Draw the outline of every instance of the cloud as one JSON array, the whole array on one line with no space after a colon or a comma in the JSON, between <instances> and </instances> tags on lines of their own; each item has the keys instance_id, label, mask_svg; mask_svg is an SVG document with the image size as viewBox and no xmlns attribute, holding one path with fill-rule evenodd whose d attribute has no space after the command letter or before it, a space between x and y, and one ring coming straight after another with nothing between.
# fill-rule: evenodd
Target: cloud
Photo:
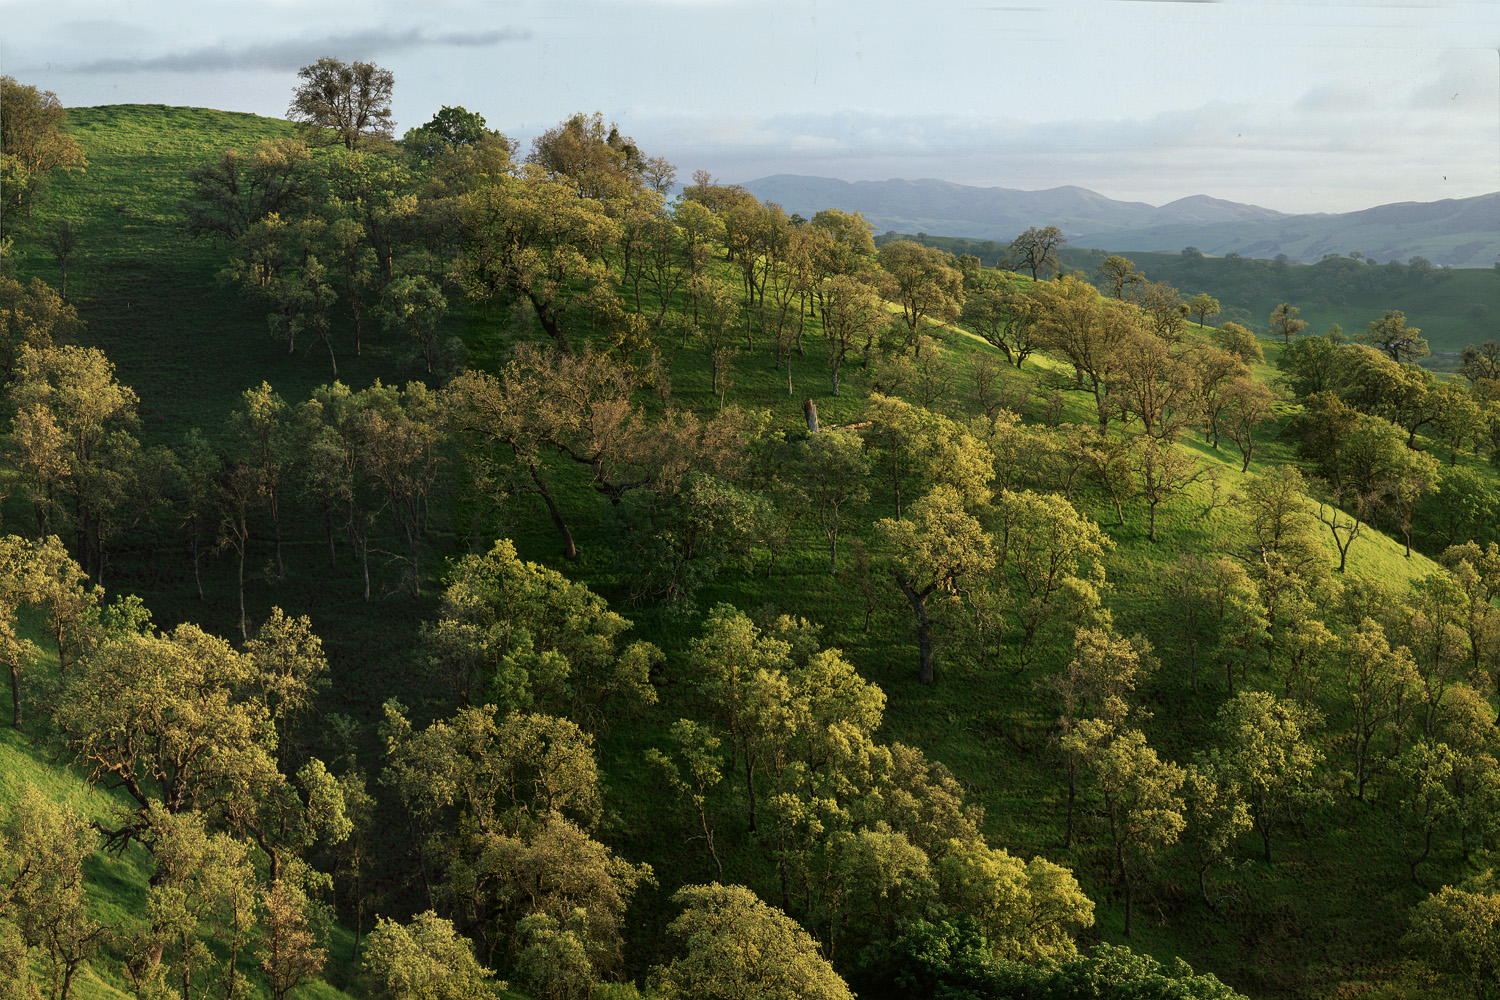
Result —
<instances>
[{"instance_id":1,"label":"cloud","mask_svg":"<svg viewBox=\"0 0 1500 1000\"><path fill-rule=\"evenodd\" d=\"M1042 123L979 113L894 114L862 110L717 119L667 114L625 114L641 146L678 164L682 173L702 167L735 183L772 173L811 174L853 180L934 177L965 184L1039 190L1072 183L1118 197L1161 203L1197 192L1289 211L1348 211L1386 202L1479 194L1497 187L1493 158L1476 157L1474 129L1457 129L1437 117L1377 106L1354 112L1348 93L1303 102L1319 109L1271 108L1226 101L1136 118L1079 117Z\"/></svg>"},{"instance_id":2,"label":"cloud","mask_svg":"<svg viewBox=\"0 0 1500 1000\"><path fill-rule=\"evenodd\" d=\"M495 28L486 31L432 33L420 28L399 30L377 29L319 37L260 43L241 46L215 45L151 57L102 59L66 67L66 71L74 73L221 72L227 70L295 70L331 53L348 53L351 58L380 56L432 47L485 47L503 43L528 40L529 32Z\"/></svg>"}]
</instances>

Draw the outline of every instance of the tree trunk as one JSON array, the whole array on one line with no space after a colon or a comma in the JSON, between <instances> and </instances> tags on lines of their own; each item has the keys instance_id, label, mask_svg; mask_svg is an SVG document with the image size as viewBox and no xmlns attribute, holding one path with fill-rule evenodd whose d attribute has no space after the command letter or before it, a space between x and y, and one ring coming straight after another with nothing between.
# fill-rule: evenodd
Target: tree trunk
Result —
<instances>
[{"instance_id":1,"label":"tree trunk","mask_svg":"<svg viewBox=\"0 0 1500 1000\"><path fill-rule=\"evenodd\" d=\"M752 833L757 831L757 802L754 784L754 765L747 752L745 769L746 785L749 801L749 828Z\"/></svg>"},{"instance_id":2,"label":"tree trunk","mask_svg":"<svg viewBox=\"0 0 1500 1000\"><path fill-rule=\"evenodd\" d=\"M895 577L898 586L907 598L916 618L919 652L919 681L925 685L932 685L935 679L931 635L931 627L925 604L926 596L932 591L931 587L920 593L910 586L898 572Z\"/></svg>"},{"instance_id":3,"label":"tree trunk","mask_svg":"<svg viewBox=\"0 0 1500 1000\"><path fill-rule=\"evenodd\" d=\"M245 543L242 539L238 554L238 589L239 611L239 622L242 634L242 641L248 641L248 635L245 606L244 588Z\"/></svg>"},{"instance_id":4,"label":"tree trunk","mask_svg":"<svg viewBox=\"0 0 1500 1000\"><path fill-rule=\"evenodd\" d=\"M325 532L329 548L330 560L330 569L336 568L336 548L333 528L332 515L332 510L330 506L325 503Z\"/></svg>"},{"instance_id":5,"label":"tree trunk","mask_svg":"<svg viewBox=\"0 0 1500 1000\"><path fill-rule=\"evenodd\" d=\"M1067 765L1067 810L1064 849L1071 848L1075 830L1076 770L1076 764L1070 753Z\"/></svg>"},{"instance_id":6,"label":"tree trunk","mask_svg":"<svg viewBox=\"0 0 1500 1000\"><path fill-rule=\"evenodd\" d=\"M195 520L192 536L192 556L196 589L200 602L205 600L201 579L201 557L197 525Z\"/></svg>"},{"instance_id":7,"label":"tree trunk","mask_svg":"<svg viewBox=\"0 0 1500 1000\"><path fill-rule=\"evenodd\" d=\"M12 662L10 669L11 687L13 699L13 728L18 730L22 728L23 720L22 704L20 690L20 669L19 662Z\"/></svg>"},{"instance_id":8,"label":"tree trunk","mask_svg":"<svg viewBox=\"0 0 1500 1000\"><path fill-rule=\"evenodd\" d=\"M564 544L564 556L569 560L577 559L578 553L574 539L568 526L564 520L558 506L541 477L535 464L528 462L527 466L529 474L536 488L537 493L541 496L555 526L562 536Z\"/></svg>"}]
</instances>

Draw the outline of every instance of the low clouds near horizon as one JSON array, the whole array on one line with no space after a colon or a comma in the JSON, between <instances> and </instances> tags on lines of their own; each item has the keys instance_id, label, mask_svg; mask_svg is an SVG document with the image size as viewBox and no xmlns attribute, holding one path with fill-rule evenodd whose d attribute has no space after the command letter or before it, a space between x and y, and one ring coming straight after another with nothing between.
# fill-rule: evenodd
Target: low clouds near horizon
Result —
<instances>
[{"instance_id":1,"label":"low clouds near horizon","mask_svg":"<svg viewBox=\"0 0 1500 1000\"><path fill-rule=\"evenodd\" d=\"M1500 3L1348 3L1343 0L1224 0L1218 3L1127 3L1110 0L1041 0L977 7L967 0L929 0L919 13L904 0L448 0L418 4L397 0L264 0L256 6L180 0L55 0L46 7L4 0L6 73L58 93L65 104L164 103L283 115L299 68L323 57L374 61L394 72L398 132L423 123L443 105L462 105L523 143L573 113L599 110L653 155L667 156L684 177L701 168L733 182L781 172L853 179L924 178L1031 190L1074 184L1118 198L1162 203L1196 193L1287 211L1346 211L1396 201L1468 196L1500 189Z\"/></svg>"}]
</instances>

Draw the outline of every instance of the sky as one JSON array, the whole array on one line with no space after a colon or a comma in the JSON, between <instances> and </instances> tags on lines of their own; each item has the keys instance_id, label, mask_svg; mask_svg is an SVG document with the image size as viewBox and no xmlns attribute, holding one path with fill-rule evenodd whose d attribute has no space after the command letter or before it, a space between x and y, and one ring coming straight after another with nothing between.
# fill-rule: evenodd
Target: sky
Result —
<instances>
[{"instance_id":1,"label":"sky","mask_svg":"<svg viewBox=\"0 0 1500 1000\"><path fill-rule=\"evenodd\" d=\"M299 68L323 56L373 62L393 72L397 135L426 121L444 105L463 106L521 143L579 111L600 111L649 155L667 157L684 181L701 168L730 184L780 172L862 180L935 178L969 185L1036 190L1074 184L1120 199L1160 204L1197 193L1289 212L1343 212L1394 202L1466 197L1500 190L1500 3L1495 0L593 0L190 0L0 0L0 72L57 94L65 106L135 103L199 106L284 117Z\"/></svg>"}]
</instances>

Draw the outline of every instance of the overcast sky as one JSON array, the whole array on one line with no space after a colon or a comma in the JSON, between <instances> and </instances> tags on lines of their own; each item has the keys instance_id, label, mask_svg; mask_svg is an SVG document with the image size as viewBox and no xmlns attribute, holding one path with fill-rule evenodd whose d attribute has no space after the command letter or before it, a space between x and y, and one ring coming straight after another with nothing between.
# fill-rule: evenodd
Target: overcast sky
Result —
<instances>
[{"instance_id":1,"label":"overcast sky","mask_svg":"<svg viewBox=\"0 0 1500 1000\"><path fill-rule=\"evenodd\" d=\"M68 107L130 102L193 105L284 117L298 68L324 55L375 62L394 72L398 135L448 104L464 106L522 143L576 111L601 111L651 155L666 155L684 180L700 167L731 183L780 172L859 179L922 178L1033 190L1074 183L1116 198L1161 203L1201 193L1291 212L1353 210L1387 202L1463 197L1500 190L1500 4L1492 0L754 0L257 0L253 3L222 0L0 0L0 70L56 94Z\"/></svg>"}]
</instances>

